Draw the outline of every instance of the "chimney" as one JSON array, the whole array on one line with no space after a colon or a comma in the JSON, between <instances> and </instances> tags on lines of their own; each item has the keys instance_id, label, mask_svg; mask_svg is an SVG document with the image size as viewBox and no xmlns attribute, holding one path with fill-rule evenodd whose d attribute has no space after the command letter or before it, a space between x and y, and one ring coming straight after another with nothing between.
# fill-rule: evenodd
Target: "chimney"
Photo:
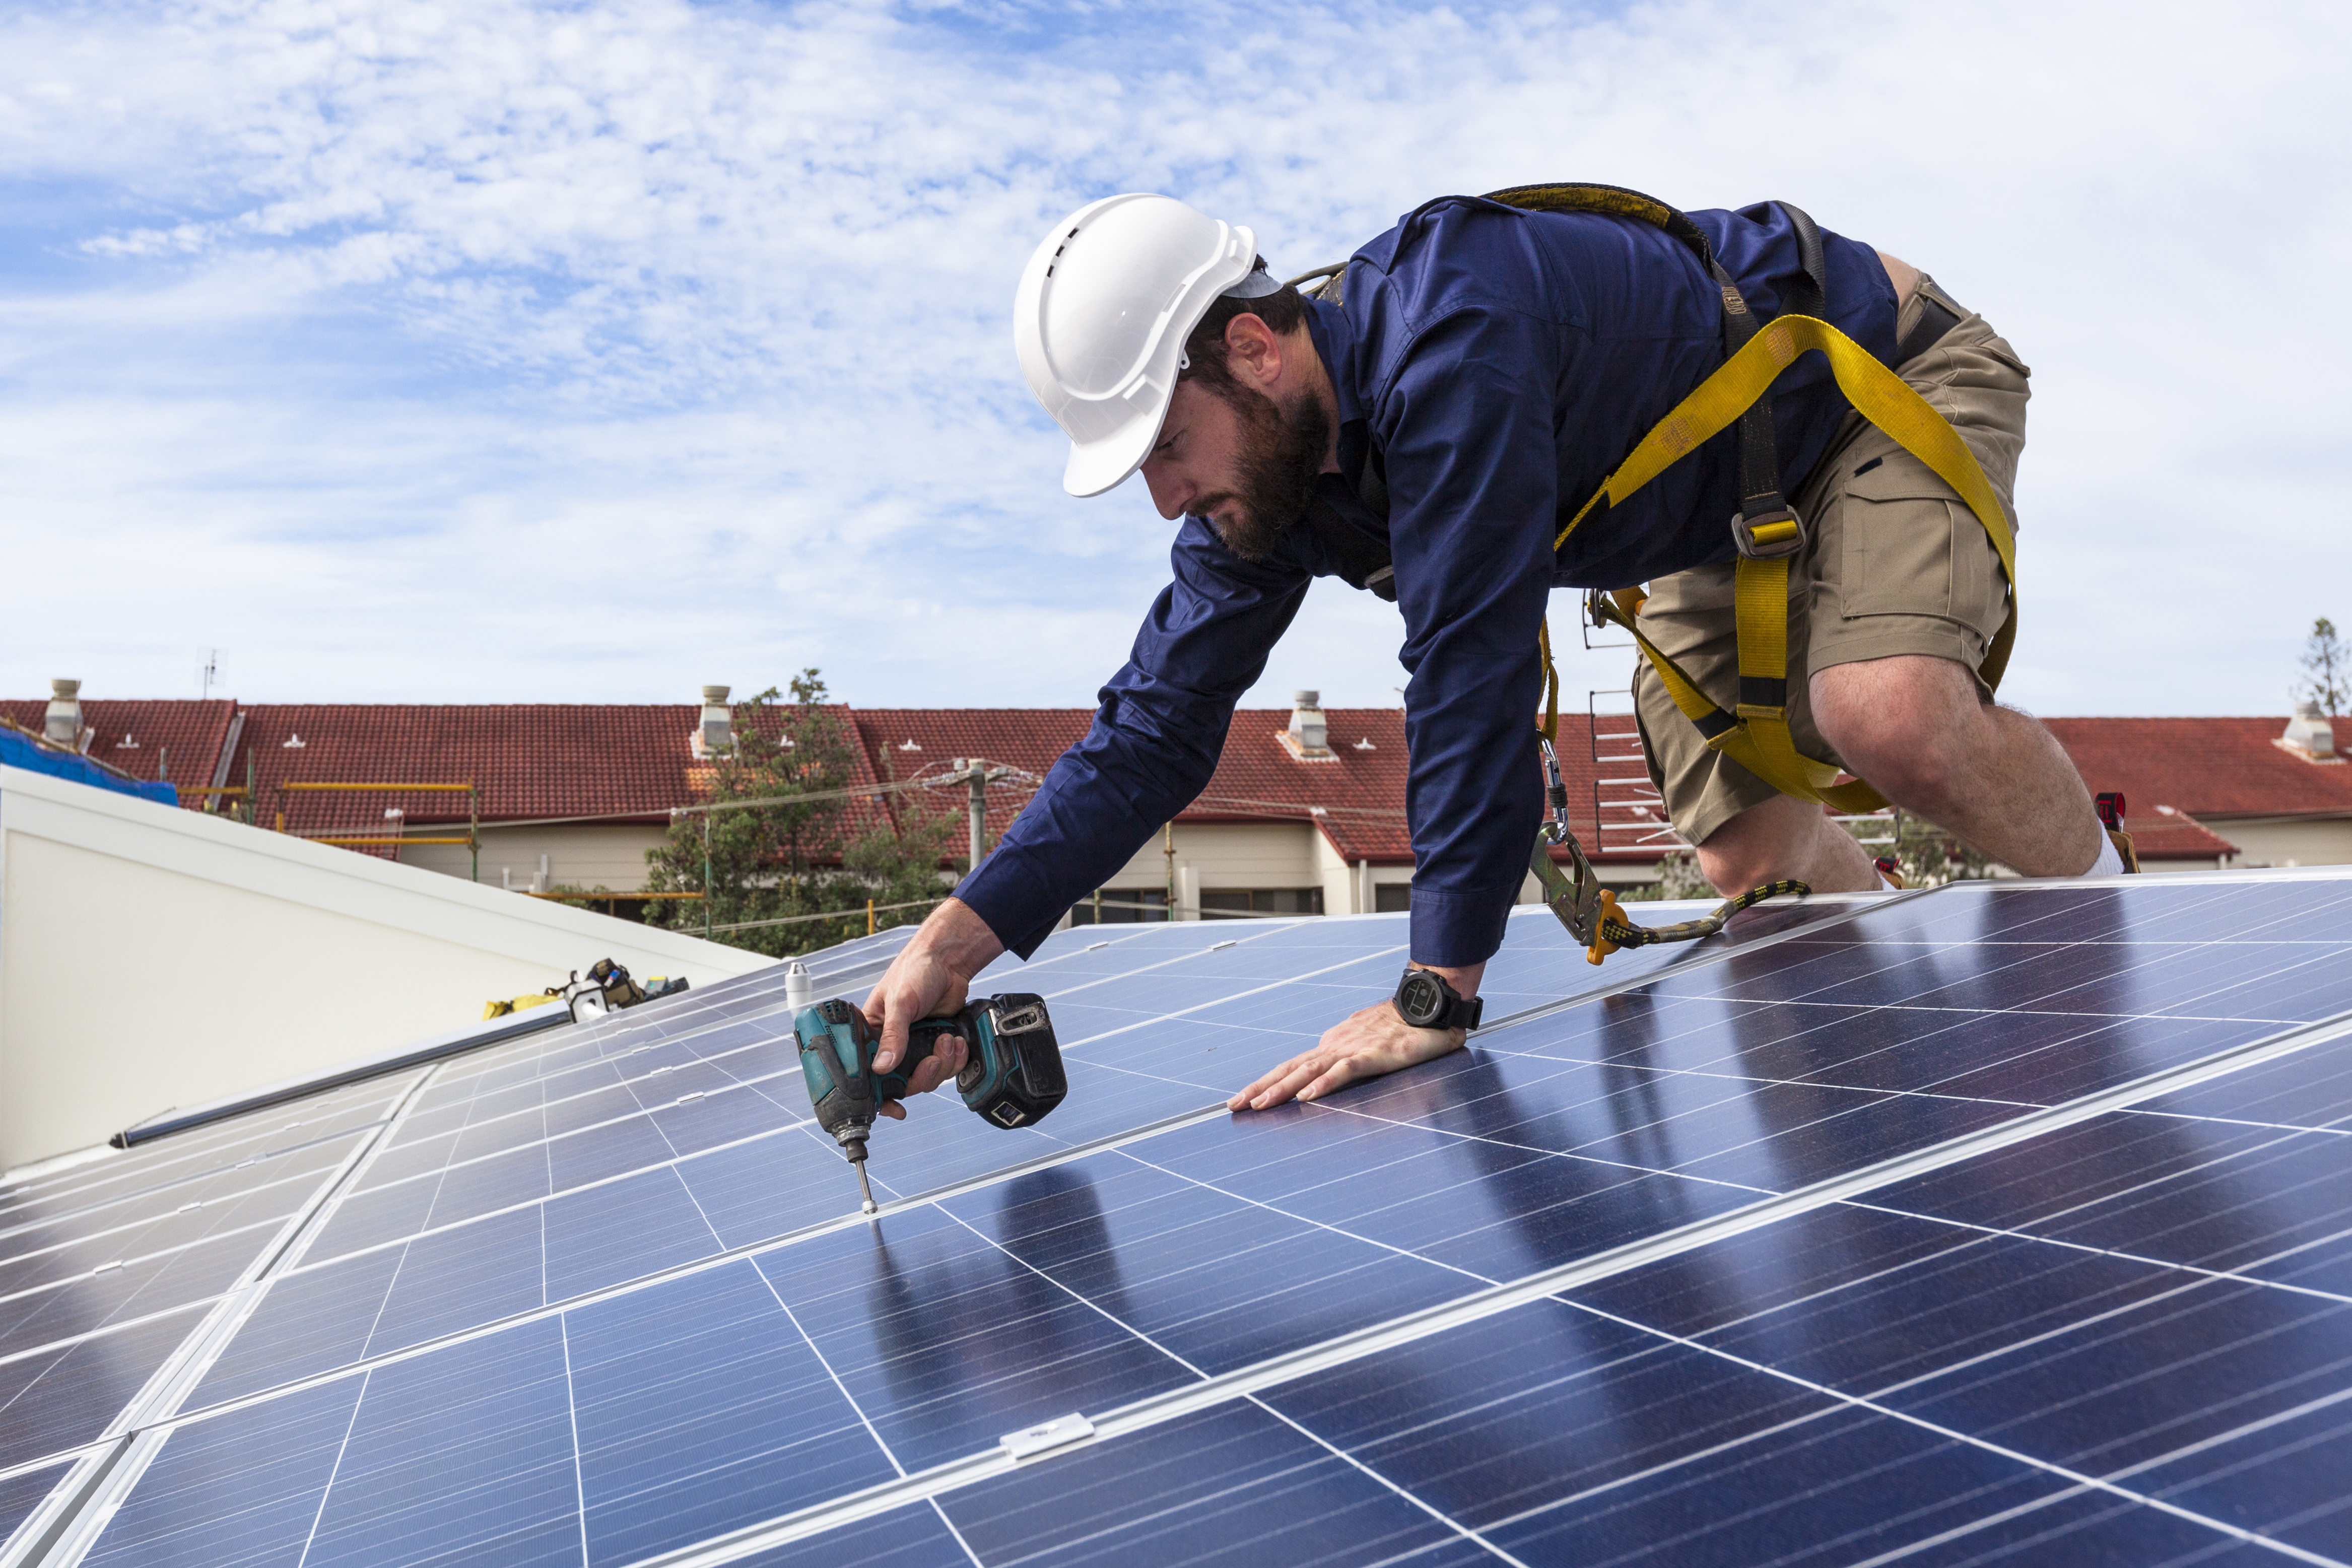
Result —
<instances>
[{"instance_id":1,"label":"chimney","mask_svg":"<svg viewBox=\"0 0 2352 1568\"><path fill-rule=\"evenodd\" d=\"M2314 762L2338 762L2331 723L2316 701L2297 702L2294 715L2275 744Z\"/></svg>"},{"instance_id":2,"label":"chimney","mask_svg":"<svg viewBox=\"0 0 2352 1568\"><path fill-rule=\"evenodd\" d=\"M697 727L692 737L692 752L698 758L725 754L732 750L731 716L727 702L730 690L729 685L701 686L702 706Z\"/></svg>"},{"instance_id":3,"label":"chimney","mask_svg":"<svg viewBox=\"0 0 2352 1568\"><path fill-rule=\"evenodd\" d=\"M1302 758L1330 758L1333 755L1328 745L1328 730L1324 716L1319 707L1319 692L1312 690L1298 690L1294 694L1294 707L1287 729L1282 736L1285 744L1294 756Z\"/></svg>"},{"instance_id":4,"label":"chimney","mask_svg":"<svg viewBox=\"0 0 2352 1568\"><path fill-rule=\"evenodd\" d=\"M78 695L82 683L78 679L52 679L53 695L46 709L44 736L51 743L78 752L82 749L85 733L82 712Z\"/></svg>"}]
</instances>

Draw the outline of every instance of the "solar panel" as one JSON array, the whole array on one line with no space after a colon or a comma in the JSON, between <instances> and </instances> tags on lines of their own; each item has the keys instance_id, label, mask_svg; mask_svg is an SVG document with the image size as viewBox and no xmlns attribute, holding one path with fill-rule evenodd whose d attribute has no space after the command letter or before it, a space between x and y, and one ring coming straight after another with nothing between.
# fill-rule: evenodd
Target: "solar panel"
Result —
<instances>
[{"instance_id":1,"label":"solar panel","mask_svg":"<svg viewBox=\"0 0 2352 1568\"><path fill-rule=\"evenodd\" d=\"M0 1210L0 1476L106 1434L131 1400L233 1288L253 1278L306 1211L323 1199L412 1076L326 1093L296 1112L282 1106L193 1134L179 1147L163 1144L18 1185Z\"/></svg>"},{"instance_id":2,"label":"solar panel","mask_svg":"<svg viewBox=\"0 0 2352 1568\"><path fill-rule=\"evenodd\" d=\"M37 1292L121 1238L152 1240L152 1306L91 1294L76 1322L119 1376L44 1366L35 1423L0 1462L0 1529L27 1520L10 1553L49 1562L1129 1562L1972 1561L2053 1550L2138 1562L2288 1544L2327 1561L2352 1553L2352 1513L2335 1503L2351 1404L2352 878L2305 875L1955 886L1894 900L1762 906L1709 944L1623 953L1594 970L1539 909L1513 918L1476 1048L1309 1106L1229 1117L1223 1096L1392 987L1405 943L1402 916L1078 928L975 983L1049 997L1074 1092L1044 1125L1006 1134L932 1095L873 1141L879 1220L863 1219L845 1162L810 1124L774 970L156 1145L5 1198L0 1222L51 1239L0 1260ZM819 956L817 993L860 996L905 939L901 930ZM165 1200L235 1175L200 1227ZM297 1119L316 1136L249 1168L238 1162ZM260 1279L222 1278L206 1249L257 1260Z\"/></svg>"}]
</instances>

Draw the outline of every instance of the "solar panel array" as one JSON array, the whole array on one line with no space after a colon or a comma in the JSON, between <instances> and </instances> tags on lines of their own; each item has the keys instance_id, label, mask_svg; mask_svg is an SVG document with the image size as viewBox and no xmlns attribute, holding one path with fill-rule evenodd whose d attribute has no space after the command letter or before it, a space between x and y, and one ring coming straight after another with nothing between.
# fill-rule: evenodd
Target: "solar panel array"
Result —
<instances>
[{"instance_id":1,"label":"solar panel array","mask_svg":"<svg viewBox=\"0 0 2352 1568\"><path fill-rule=\"evenodd\" d=\"M0 1193L0 1557L45 1563L1391 1563L2352 1562L2352 878L2310 873L1955 886L1891 900L1761 906L1710 944L1626 953L1592 970L1541 910L1513 918L1475 1049L1307 1106L1232 1117L1222 1097L1392 987L1406 941L1402 916L1081 928L977 984L1049 997L1073 1088L1042 1126L1008 1134L932 1095L873 1140L874 1221L839 1154L811 1124L775 971L196 1130ZM906 936L890 932L822 956L817 994L861 997Z\"/></svg>"}]
</instances>

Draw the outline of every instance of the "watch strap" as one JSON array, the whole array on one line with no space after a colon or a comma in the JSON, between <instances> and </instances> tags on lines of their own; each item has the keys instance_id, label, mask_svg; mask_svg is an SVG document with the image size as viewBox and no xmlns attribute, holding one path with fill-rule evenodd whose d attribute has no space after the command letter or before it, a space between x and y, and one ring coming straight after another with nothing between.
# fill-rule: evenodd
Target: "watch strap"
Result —
<instances>
[{"instance_id":1,"label":"watch strap","mask_svg":"<svg viewBox=\"0 0 2352 1568\"><path fill-rule=\"evenodd\" d=\"M1436 986L1444 1001L1443 1009L1429 1023L1413 1026L1444 1029L1461 1028L1466 1031L1478 1029L1483 1013L1484 998L1465 999L1455 993L1444 977L1433 970L1410 967L1400 982L1399 995L1391 1003L1409 1024L1413 1023L1402 1006L1402 994L1405 985L1417 977L1423 977Z\"/></svg>"}]
</instances>

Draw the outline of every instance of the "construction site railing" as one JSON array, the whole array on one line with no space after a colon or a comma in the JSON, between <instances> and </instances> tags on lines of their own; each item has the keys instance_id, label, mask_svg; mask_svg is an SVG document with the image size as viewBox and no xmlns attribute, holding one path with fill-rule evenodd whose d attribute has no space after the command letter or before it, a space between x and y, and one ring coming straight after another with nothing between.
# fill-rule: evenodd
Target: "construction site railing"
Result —
<instances>
[{"instance_id":1,"label":"construction site railing","mask_svg":"<svg viewBox=\"0 0 2352 1568\"><path fill-rule=\"evenodd\" d=\"M310 841L349 847L366 845L467 845L470 852L470 880L479 883L479 793L475 782L394 782L282 781L275 786L281 797L276 815L277 831L286 831L286 806L283 796L293 793L466 793L468 798L467 832L465 836L357 835L329 834L300 835Z\"/></svg>"}]
</instances>

